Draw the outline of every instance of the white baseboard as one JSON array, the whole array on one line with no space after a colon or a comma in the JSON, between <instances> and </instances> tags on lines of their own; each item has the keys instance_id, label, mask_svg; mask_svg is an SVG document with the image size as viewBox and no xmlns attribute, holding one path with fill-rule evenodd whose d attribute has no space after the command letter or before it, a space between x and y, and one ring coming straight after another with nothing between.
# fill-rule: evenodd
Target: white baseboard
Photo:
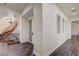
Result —
<instances>
[{"instance_id":1,"label":"white baseboard","mask_svg":"<svg viewBox=\"0 0 79 59\"><path fill-rule=\"evenodd\" d=\"M53 49L44 55L45 56L49 56L50 55L57 49L66 41L68 41L66 40L64 41L62 41L64 42L60 44L54 49Z\"/></svg>"},{"instance_id":2,"label":"white baseboard","mask_svg":"<svg viewBox=\"0 0 79 59\"><path fill-rule=\"evenodd\" d=\"M34 52L35 56L41 56L41 55L34 51L33 54Z\"/></svg>"},{"instance_id":3,"label":"white baseboard","mask_svg":"<svg viewBox=\"0 0 79 59\"><path fill-rule=\"evenodd\" d=\"M47 53L43 55L41 55L34 51L34 54L37 56L49 56L50 55L57 49L65 42L68 40L68 39L64 41L62 41L64 42L60 44L54 49L53 49Z\"/></svg>"}]
</instances>

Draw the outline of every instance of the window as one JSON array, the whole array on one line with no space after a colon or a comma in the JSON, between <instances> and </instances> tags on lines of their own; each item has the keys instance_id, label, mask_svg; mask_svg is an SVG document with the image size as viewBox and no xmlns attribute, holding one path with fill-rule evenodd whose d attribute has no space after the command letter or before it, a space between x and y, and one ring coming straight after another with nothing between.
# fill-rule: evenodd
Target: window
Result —
<instances>
[{"instance_id":1,"label":"window","mask_svg":"<svg viewBox=\"0 0 79 59\"><path fill-rule=\"evenodd\" d=\"M65 19L65 33L67 33L67 21Z\"/></svg>"},{"instance_id":2,"label":"window","mask_svg":"<svg viewBox=\"0 0 79 59\"><path fill-rule=\"evenodd\" d=\"M60 19L61 19L60 15L57 15L57 33L59 34L61 30L61 23Z\"/></svg>"},{"instance_id":3,"label":"window","mask_svg":"<svg viewBox=\"0 0 79 59\"><path fill-rule=\"evenodd\" d=\"M64 32L64 19L62 19L62 32Z\"/></svg>"},{"instance_id":4,"label":"window","mask_svg":"<svg viewBox=\"0 0 79 59\"><path fill-rule=\"evenodd\" d=\"M63 33L67 31L67 22L63 17L62 22L62 31Z\"/></svg>"}]
</instances>

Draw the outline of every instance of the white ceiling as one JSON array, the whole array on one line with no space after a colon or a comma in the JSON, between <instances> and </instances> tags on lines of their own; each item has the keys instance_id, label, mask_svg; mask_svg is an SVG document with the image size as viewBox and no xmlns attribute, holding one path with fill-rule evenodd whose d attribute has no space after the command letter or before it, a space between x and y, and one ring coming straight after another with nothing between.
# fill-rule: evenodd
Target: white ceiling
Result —
<instances>
[{"instance_id":1,"label":"white ceiling","mask_svg":"<svg viewBox=\"0 0 79 59\"><path fill-rule=\"evenodd\" d=\"M10 12L11 14L14 15L11 13L11 11L14 11L16 14L15 13L14 16L17 16L17 14L20 14L22 13L25 8L26 8L28 4L24 3L0 3L0 19L4 17L8 17L6 16L10 15Z\"/></svg>"},{"instance_id":2,"label":"white ceiling","mask_svg":"<svg viewBox=\"0 0 79 59\"><path fill-rule=\"evenodd\" d=\"M74 20L79 19L79 3L60 3L58 4L57 4L64 12L69 18ZM73 12L72 13L72 8L75 8L73 9L77 11Z\"/></svg>"},{"instance_id":3,"label":"white ceiling","mask_svg":"<svg viewBox=\"0 0 79 59\"><path fill-rule=\"evenodd\" d=\"M22 13L22 12L24 9L28 4L29 3L0 3L0 7L3 7L14 11L18 13Z\"/></svg>"}]
</instances>

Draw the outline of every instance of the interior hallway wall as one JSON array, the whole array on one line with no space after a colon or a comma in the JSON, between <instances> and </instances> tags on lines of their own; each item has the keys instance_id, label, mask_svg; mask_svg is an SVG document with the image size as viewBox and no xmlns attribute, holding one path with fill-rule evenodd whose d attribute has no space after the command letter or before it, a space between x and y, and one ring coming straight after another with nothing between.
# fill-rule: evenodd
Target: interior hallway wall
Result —
<instances>
[{"instance_id":1,"label":"interior hallway wall","mask_svg":"<svg viewBox=\"0 0 79 59\"><path fill-rule=\"evenodd\" d=\"M28 19L22 18L21 19L21 32L20 37L20 41L23 42L29 41L29 24Z\"/></svg>"},{"instance_id":2,"label":"interior hallway wall","mask_svg":"<svg viewBox=\"0 0 79 59\"><path fill-rule=\"evenodd\" d=\"M35 53L37 53L41 55L42 53L42 41L43 43L42 38L42 4L35 4L34 7L34 17L32 23L32 31L34 34L32 38L33 42L35 45L34 44L35 51L34 49Z\"/></svg>"},{"instance_id":3,"label":"interior hallway wall","mask_svg":"<svg viewBox=\"0 0 79 59\"><path fill-rule=\"evenodd\" d=\"M26 11L32 7L34 8L34 13L32 21L32 31L34 34L32 37L33 42L34 46L34 53L37 55L49 55L50 54L62 44L68 39L71 39L71 22L70 21L63 12L63 11L60 10L56 5L57 4L29 4L24 11ZM27 19L21 19L21 42L24 42L29 41L29 37L28 34L29 36L28 32L29 26L28 28L28 23ZM57 34L57 15L58 13L61 17L61 30L60 34ZM65 25L65 30L66 31L62 32L62 21L63 17L67 23L67 25Z\"/></svg>"},{"instance_id":4,"label":"interior hallway wall","mask_svg":"<svg viewBox=\"0 0 79 59\"><path fill-rule=\"evenodd\" d=\"M42 10L43 14L43 55L49 55L54 51L62 44L68 39L71 39L71 23L68 18L67 18L63 12L63 11L60 10L56 5L57 4L53 4L49 3L51 4L47 3L49 4L44 4L42 5L43 11ZM58 35L57 30L57 15L58 13L61 17L61 24L60 22L61 28L60 27L61 30L59 34ZM63 33L62 30L62 21L63 17L64 19L67 23L67 26L65 26L65 30ZM67 29L68 30L66 30L66 29Z\"/></svg>"}]
</instances>

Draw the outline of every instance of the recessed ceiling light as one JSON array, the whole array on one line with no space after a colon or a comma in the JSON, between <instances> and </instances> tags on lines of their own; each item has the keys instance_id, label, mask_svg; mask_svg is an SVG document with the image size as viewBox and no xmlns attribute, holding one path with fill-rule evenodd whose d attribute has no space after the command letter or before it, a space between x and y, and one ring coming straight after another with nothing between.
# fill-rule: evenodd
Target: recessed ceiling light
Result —
<instances>
[{"instance_id":1,"label":"recessed ceiling light","mask_svg":"<svg viewBox=\"0 0 79 59\"><path fill-rule=\"evenodd\" d=\"M72 7L72 11L73 10L76 8Z\"/></svg>"}]
</instances>

